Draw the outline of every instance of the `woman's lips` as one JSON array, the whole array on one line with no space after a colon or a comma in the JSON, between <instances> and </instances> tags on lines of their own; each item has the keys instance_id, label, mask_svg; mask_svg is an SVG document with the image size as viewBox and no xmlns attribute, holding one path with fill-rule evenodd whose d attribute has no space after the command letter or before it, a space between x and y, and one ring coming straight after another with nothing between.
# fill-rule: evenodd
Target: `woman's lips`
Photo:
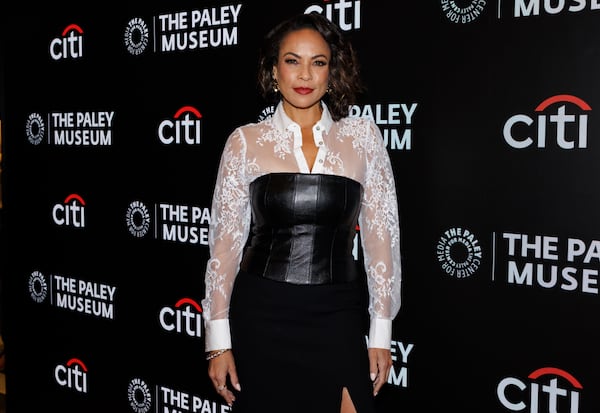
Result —
<instances>
[{"instance_id":1,"label":"woman's lips","mask_svg":"<svg viewBox=\"0 0 600 413\"><path fill-rule=\"evenodd\" d=\"M300 88L294 88L294 91L299 94L305 95L310 93L314 90L310 88L298 87Z\"/></svg>"}]
</instances>

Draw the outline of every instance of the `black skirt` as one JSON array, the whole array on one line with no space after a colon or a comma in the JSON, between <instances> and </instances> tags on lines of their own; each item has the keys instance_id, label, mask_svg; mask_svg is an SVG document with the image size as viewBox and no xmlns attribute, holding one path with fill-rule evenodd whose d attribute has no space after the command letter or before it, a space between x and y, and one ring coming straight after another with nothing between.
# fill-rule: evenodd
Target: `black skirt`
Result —
<instances>
[{"instance_id":1,"label":"black skirt","mask_svg":"<svg viewBox=\"0 0 600 413\"><path fill-rule=\"evenodd\" d=\"M236 393L236 400L231 411L237 413L339 413L343 388L347 388L358 413L371 413L375 412L372 384L370 380L366 336L368 327L365 286L361 281L347 283L320 285L299 285L271 280L243 272L239 273L231 296L230 319L232 339L232 349L242 390Z\"/></svg>"}]
</instances>

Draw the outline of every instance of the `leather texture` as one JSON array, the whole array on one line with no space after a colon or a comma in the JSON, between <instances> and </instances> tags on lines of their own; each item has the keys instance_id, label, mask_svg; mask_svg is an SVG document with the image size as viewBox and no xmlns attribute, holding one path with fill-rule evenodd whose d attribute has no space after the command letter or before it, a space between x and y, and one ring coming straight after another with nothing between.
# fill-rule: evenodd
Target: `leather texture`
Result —
<instances>
[{"instance_id":1,"label":"leather texture","mask_svg":"<svg viewBox=\"0 0 600 413\"><path fill-rule=\"evenodd\" d=\"M352 251L360 207L362 188L359 182L343 176L320 174L290 173L271 173L255 179L250 186L250 198L252 210L252 222L250 238L241 263L241 270L274 280L305 285L341 283L357 280L359 273Z\"/></svg>"}]
</instances>

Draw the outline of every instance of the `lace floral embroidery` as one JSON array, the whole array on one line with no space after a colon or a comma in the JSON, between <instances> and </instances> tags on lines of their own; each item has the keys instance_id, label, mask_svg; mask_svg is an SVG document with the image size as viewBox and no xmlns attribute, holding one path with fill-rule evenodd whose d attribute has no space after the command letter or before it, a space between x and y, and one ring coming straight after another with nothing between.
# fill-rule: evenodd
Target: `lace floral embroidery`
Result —
<instances>
[{"instance_id":1,"label":"lace floral embroidery","mask_svg":"<svg viewBox=\"0 0 600 413\"><path fill-rule=\"evenodd\" d=\"M288 155L292 153L291 145L293 141L293 137L291 136L291 132L287 131L281 132L275 128L267 130L264 134L257 139L257 143L262 146L266 142L275 143L273 148L274 152L279 158L284 159Z\"/></svg>"},{"instance_id":2,"label":"lace floral embroidery","mask_svg":"<svg viewBox=\"0 0 600 413\"><path fill-rule=\"evenodd\" d=\"M389 310L389 305L386 300L393 296L392 294L393 290L394 278L388 275L386 264L380 262L373 266L368 267L368 283L370 290L375 292L374 296L370 304L370 309L377 314L385 314L385 312Z\"/></svg>"},{"instance_id":3,"label":"lace floral embroidery","mask_svg":"<svg viewBox=\"0 0 600 413\"><path fill-rule=\"evenodd\" d=\"M326 155L326 165L324 168L324 172L334 174L337 172L344 170L344 164L339 152L334 153L328 151Z\"/></svg>"},{"instance_id":4,"label":"lace floral embroidery","mask_svg":"<svg viewBox=\"0 0 600 413\"><path fill-rule=\"evenodd\" d=\"M387 235L389 236L393 247L398 241L398 237L396 233L390 229L397 225L398 219L396 212L396 204L395 197L389 195L395 192L395 186L392 177L385 173L370 173L367 178L367 185L370 195L364 205L374 213L368 216L365 220L370 227L376 231L378 237L382 239Z\"/></svg>"},{"instance_id":5,"label":"lace floral embroidery","mask_svg":"<svg viewBox=\"0 0 600 413\"><path fill-rule=\"evenodd\" d=\"M238 171L246 169L240 154L236 154L231 150L225 150L223 155L224 169L225 173L222 177L220 184L220 189L216 190L214 202L221 213L211 218L218 220L218 225L215 227L220 229L214 237L221 238L226 235L230 237L231 247L233 249L240 248L243 236L242 231L246 228L241 228L236 225L240 209L244 210L247 199L246 194L243 192L241 179L238 175Z\"/></svg>"}]
</instances>

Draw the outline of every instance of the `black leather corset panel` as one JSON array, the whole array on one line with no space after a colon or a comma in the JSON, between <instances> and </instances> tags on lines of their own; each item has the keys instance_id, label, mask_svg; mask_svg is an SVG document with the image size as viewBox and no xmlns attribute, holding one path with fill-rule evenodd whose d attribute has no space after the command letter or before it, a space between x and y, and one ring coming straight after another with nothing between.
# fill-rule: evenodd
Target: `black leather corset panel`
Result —
<instances>
[{"instance_id":1,"label":"black leather corset panel","mask_svg":"<svg viewBox=\"0 0 600 413\"><path fill-rule=\"evenodd\" d=\"M275 280L299 284L322 284L348 282L357 279L358 271L352 251L360 205L362 188L359 182L341 176L321 174L286 173L271 173L258 178L250 184L250 198L252 210L252 224L249 244L246 249L240 267L244 271Z\"/></svg>"}]
</instances>

